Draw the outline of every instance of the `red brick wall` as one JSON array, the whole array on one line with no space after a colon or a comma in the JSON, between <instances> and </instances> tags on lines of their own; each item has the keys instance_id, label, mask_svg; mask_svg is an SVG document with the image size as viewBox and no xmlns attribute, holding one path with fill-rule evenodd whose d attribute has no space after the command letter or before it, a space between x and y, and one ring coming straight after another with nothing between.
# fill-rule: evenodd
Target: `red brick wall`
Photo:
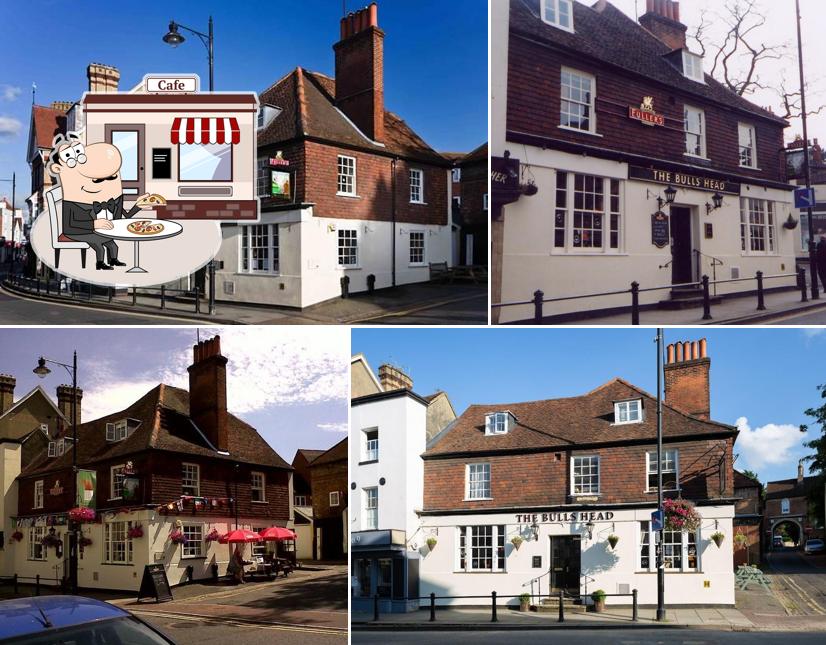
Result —
<instances>
[{"instance_id":1,"label":"red brick wall","mask_svg":"<svg viewBox=\"0 0 826 645\"><path fill-rule=\"evenodd\" d=\"M346 459L311 467L312 502L314 518L320 520L341 516L343 511L347 507L348 479L348 467ZM339 491L339 506L330 507L329 496L330 491Z\"/></svg>"},{"instance_id":2,"label":"red brick wall","mask_svg":"<svg viewBox=\"0 0 826 645\"><path fill-rule=\"evenodd\" d=\"M668 404L694 416L704 419L709 419L710 411L710 397L709 384L710 358L701 359L668 364L664 365L665 399Z\"/></svg>"},{"instance_id":3,"label":"red brick wall","mask_svg":"<svg viewBox=\"0 0 826 645\"><path fill-rule=\"evenodd\" d=\"M784 515L794 516L799 515L806 517L808 513L808 503L806 497L789 497L790 505L790 509L789 513ZM765 515L768 517L782 516L782 499L768 499L765 505Z\"/></svg>"},{"instance_id":4,"label":"red brick wall","mask_svg":"<svg viewBox=\"0 0 826 645\"><path fill-rule=\"evenodd\" d=\"M481 225L487 223L487 212L484 208L483 196L488 192L488 169L487 164L473 164L462 167L460 189L461 203L460 210L464 223L468 226Z\"/></svg>"},{"instance_id":5,"label":"red brick wall","mask_svg":"<svg viewBox=\"0 0 826 645\"><path fill-rule=\"evenodd\" d=\"M641 446L624 446L582 451L566 451L532 454L438 460L426 459L424 463L424 509L474 509L565 504L569 502L571 454L600 455L600 503L656 502L656 492L646 492L646 452L656 450L656 444ZM706 440L664 444L664 449L678 449L680 486L684 497L695 500L732 496L732 440L712 439ZM491 491L493 499L489 501L465 501L465 464L487 462L491 464ZM725 477L724 490L720 493L721 475ZM720 457L724 457L721 472Z\"/></svg>"},{"instance_id":6,"label":"red brick wall","mask_svg":"<svg viewBox=\"0 0 826 645\"><path fill-rule=\"evenodd\" d=\"M384 141L383 61L383 32L375 27L369 27L364 30L334 45L336 55L335 70L337 105L367 136L376 141Z\"/></svg>"},{"instance_id":7,"label":"red brick wall","mask_svg":"<svg viewBox=\"0 0 826 645\"><path fill-rule=\"evenodd\" d=\"M72 476L70 468L59 471L18 480L18 515L23 516L35 514L57 513L64 512L68 509L72 499ZM44 480L44 494L43 507L37 509L33 507L35 482L39 480ZM55 485L57 479L64 492L60 495L54 496L49 492Z\"/></svg>"},{"instance_id":8,"label":"red brick wall","mask_svg":"<svg viewBox=\"0 0 826 645\"><path fill-rule=\"evenodd\" d=\"M735 568L743 564L757 564L761 561L760 534L761 527L759 522L756 524L738 524L736 518L734 530L735 535L741 533L747 537L747 544L741 546L733 541L734 559L734 566Z\"/></svg>"},{"instance_id":9,"label":"red brick wall","mask_svg":"<svg viewBox=\"0 0 826 645\"><path fill-rule=\"evenodd\" d=\"M685 103L705 110L707 155L710 160L708 168L777 181L783 181L786 169L782 158L783 128L757 117L751 117L667 88L613 72L524 40L512 35L509 45L509 73L507 129L592 146L685 163L685 141L683 129L683 111ZM596 78L596 114L599 137L560 129L560 70L563 65L591 74ZM758 171L739 167L738 121L752 124L756 129ZM665 127L649 127L628 118L628 106L639 106L644 96L653 96L655 110L666 117Z\"/></svg>"}]
</instances>

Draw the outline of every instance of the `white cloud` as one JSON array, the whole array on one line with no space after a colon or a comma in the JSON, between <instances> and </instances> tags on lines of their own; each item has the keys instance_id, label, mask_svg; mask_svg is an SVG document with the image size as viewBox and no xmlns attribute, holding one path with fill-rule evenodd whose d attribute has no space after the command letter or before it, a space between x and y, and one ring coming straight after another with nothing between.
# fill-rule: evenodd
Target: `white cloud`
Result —
<instances>
[{"instance_id":1,"label":"white cloud","mask_svg":"<svg viewBox=\"0 0 826 645\"><path fill-rule=\"evenodd\" d=\"M17 136L20 132L22 128L22 122L15 118L6 116L0 116L0 138Z\"/></svg>"},{"instance_id":2,"label":"white cloud","mask_svg":"<svg viewBox=\"0 0 826 645\"><path fill-rule=\"evenodd\" d=\"M814 338L823 334L826 333L826 328L822 327L811 327L807 328L803 328L802 331L808 340L809 339Z\"/></svg>"},{"instance_id":3,"label":"white cloud","mask_svg":"<svg viewBox=\"0 0 826 645\"><path fill-rule=\"evenodd\" d=\"M749 426L747 417L739 417L735 423L740 432L737 440L736 447L745 463L745 467L752 470L758 470L766 465L794 464L798 458L793 454L794 450L801 447L803 441L807 440L807 433L801 433L798 426L790 424L768 424L753 429Z\"/></svg>"},{"instance_id":4,"label":"white cloud","mask_svg":"<svg viewBox=\"0 0 826 645\"><path fill-rule=\"evenodd\" d=\"M346 433L348 430L348 424L345 422L338 423L321 423L317 425L318 428L325 431L340 433Z\"/></svg>"},{"instance_id":5,"label":"white cloud","mask_svg":"<svg viewBox=\"0 0 826 645\"><path fill-rule=\"evenodd\" d=\"M0 85L0 98L5 101L14 101L19 96L21 92L21 88L19 87L3 84L5 85Z\"/></svg>"}]
</instances>

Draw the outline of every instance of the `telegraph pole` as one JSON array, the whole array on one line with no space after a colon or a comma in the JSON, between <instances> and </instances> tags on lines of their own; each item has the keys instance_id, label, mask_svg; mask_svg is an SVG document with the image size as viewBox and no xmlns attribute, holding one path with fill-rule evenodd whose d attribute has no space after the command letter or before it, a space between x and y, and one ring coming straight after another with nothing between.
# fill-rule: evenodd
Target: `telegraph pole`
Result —
<instances>
[{"instance_id":1,"label":"telegraph pole","mask_svg":"<svg viewBox=\"0 0 826 645\"><path fill-rule=\"evenodd\" d=\"M658 531L658 542L656 550L657 580L657 600L656 621L664 621L666 617L664 603L664 555L663 550L664 528L662 472L662 381L663 367L662 363L663 357L663 329L658 327L656 336L657 348L657 459L658 509L662 522Z\"/></svg>"}]
</instances>

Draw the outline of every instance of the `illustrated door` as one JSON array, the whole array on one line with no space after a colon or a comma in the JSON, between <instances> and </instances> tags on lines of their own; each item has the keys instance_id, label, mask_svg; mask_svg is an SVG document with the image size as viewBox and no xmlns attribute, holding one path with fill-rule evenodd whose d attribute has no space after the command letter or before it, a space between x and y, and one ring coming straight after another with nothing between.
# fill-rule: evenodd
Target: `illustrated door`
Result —
<instances>
[{"instance_id":1,"label":"illustrated door","mask_svg":"<svg viewBox=\"0 0 826 645\"><path fill-rule=\"evenodd\" d=\"M672 242L672 284L683 284L692 282L692 243L691 212L690 208L672 206L670 210L670 223Z\"/></svg>"},{"instance_id":2,"label":"illustrated door","mask_svg":"<svg viewBox=\"0 0 826 645\"><path fill-rule=\"evenodd\" d=\"M119 149L122 158L121 173L123 192L127 199L144 194L145 173L144 142L144 124L119 125L107 125L105 129L106 140Z\"/></svg>"},{"instance_id":3,"label":"illustrated door","mask_svg":"<svg viewBox=\"0 0 826 645\"><path fill-rule=\"evenodd\" d=\"M578 596L580 591L581 537L574 535L566 535L562 536L550 536L550 593L554 594L561 590L570 595Z\"/></svg>"}]
</instances>

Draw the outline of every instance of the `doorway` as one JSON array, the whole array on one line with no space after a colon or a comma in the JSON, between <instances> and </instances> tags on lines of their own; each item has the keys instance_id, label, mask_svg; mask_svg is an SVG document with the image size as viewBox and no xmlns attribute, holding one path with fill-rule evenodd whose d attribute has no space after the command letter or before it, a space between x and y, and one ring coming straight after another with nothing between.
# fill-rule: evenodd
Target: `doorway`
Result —
<instances>
[{"instance_id":1,"label":"doorway","mask_svg":"<svg viewBox=\"0 0 826 645\"><path fill-rule=\"evenodd\" d=\"M581 537L577 535L550 536L550 593L554 594L562 591L569 595L578 597L580 593L581 541Z\"/></svg>"},{"instance_id":2,"label":"doorway","mask_svg":"<svg viewBox=\"0 0 826 645\"><path fill-rule=\"evenodd\" d=\"M670 214L671 244L672 254L672 284L683 284L692 282L692 263L693 244L691 218L691 208L671 205Z\"/></svg>"},{"instance_id":3,"label":"doorway","mask_svg":"<svg viewBox=\"0 0 826 645\"><path fill-rule=\"evenodd\" d=\"M145 174L144 169L144 134L145 128L143 124L127 125L123 124L105 126L105 135L107 142L117 147L121 154L122 162L120 170L124 195L132 195L137 196L144 193Z\"/></svg>"}]
</instances>

